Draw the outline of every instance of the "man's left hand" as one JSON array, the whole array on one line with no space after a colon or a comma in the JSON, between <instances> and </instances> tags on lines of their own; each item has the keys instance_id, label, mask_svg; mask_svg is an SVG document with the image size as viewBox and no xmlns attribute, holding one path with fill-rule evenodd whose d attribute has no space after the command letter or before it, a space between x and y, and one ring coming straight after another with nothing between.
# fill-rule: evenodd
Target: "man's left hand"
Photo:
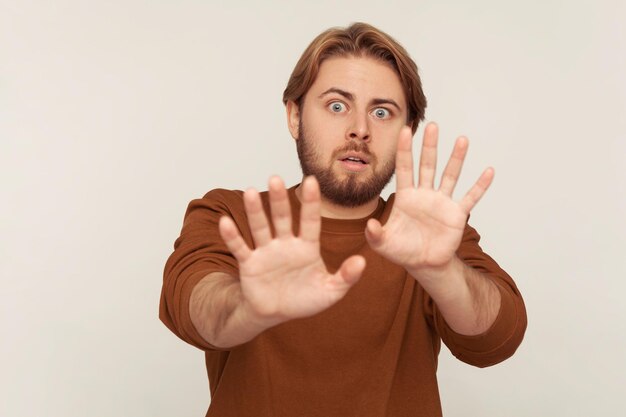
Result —
<instances>
[{"instance_id":1,"label":"man's left hand","mask_svg":"<svg viewBox=\"0 0 626 417\"><path fill-rule=\"evenodd\" d=\"M425 129L419 167L419 178L417 187L414 186L414 177L411 130L407 127L403 128L398 141L396 160L396 178L397 188L394 205L388 220L383 227L376 219L369 219L366 230L366 237L371 247L382 256L406 269L413 274L417 271L424 270L434 271L444 270L450 265L461 242L468 215L489 187L494 177L494 170L488 167L476 182L460 201L453 201L452 194L458 180L468 147L468 140L464 137L458 138L444 172L438 190L434 186L437 156L438 126L430 122Z\"/></svg>"}]
</instances>

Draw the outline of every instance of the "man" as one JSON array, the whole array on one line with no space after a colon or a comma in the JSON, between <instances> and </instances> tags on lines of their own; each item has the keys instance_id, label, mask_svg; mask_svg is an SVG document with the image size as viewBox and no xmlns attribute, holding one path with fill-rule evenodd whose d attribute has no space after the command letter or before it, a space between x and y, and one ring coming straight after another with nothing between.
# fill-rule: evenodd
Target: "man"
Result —
<instances>
[{"instance_id":1,"label":"man","mask_svg":"<svg viewBox=\"0 0 626 417\"><path fill-rule=\"evenodd\" d=\"M404 49L389 36L366 24L355 24L345 29L332 29L319 35L301 56L284 93L289 129L295 141L304 175L302 183L287 190L278 176L270 179L268 192L215 190L189 204L181 234L165 267L160 319L182 339L204 350L211 391L211 404L206 416L440 416L441 409L435 372L441 339L460 360L478 366L489 366L510 357L521 342L527 322L522 298L512 280L478 245L479 235L466 222L472 209L490 185L495 172L489 167L459 202L451 199L469 143L465 137L458 138L438 188L434 186L438 126L430 123L425 130L419 166L419 181L415 185L411 141L426 106L416 66ZM395 171L397 190L386 203L379 195Z\"/></svg>"}]
</instances>

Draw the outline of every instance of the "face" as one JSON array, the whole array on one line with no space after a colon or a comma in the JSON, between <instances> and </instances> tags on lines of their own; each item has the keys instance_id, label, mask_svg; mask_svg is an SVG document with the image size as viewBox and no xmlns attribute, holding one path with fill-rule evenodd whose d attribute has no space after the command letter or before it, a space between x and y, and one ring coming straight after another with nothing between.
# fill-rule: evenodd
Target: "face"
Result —
<instances>
[{"instance_id":1,"label":"face","mask_svg":"<svg viewBox=\"0 0 626 417\"><path fill-rule=\"evenodd\" d=\"M389 65L368 57L339 57L328 59L321 64L317 78L305 96L300 109L293 103L288 103L289 128L297 144L297 149L304 175L314 175L319 182L322 195L332 203L347 207L360 206L378 197L393 175L395 168L395 154L398 136L407 119L406 101L399 77Z\"/></svg>"}]
</instances>

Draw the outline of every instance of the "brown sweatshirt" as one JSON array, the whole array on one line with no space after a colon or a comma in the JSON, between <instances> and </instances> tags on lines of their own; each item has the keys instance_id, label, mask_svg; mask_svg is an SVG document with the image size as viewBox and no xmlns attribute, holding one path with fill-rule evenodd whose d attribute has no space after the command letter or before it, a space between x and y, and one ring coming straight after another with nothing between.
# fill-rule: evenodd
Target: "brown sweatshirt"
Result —
<instances>
[{"instance_id":1,"label":"brown sweatshirt","mask_svg":"<svg viewBox=\"0 0 626 417\"><path fill-rule=\"evenodd\" d=\"M376 254L367 244L364 233L367 220L372 217L385 224L394 202L393 194L387 202L380 198L377 209L367 218L352 220L322 219L321 255L329 271L334 272L347 257L358 253L365 257L367 265L362 277L339 303L317 315L284 323L266 331L247 343L227 350L217 349L204 341L191 322L189 311L190 295L195 284L210 272L222 272L238 276L237 262L228 251L218 232L218 219L225 214L232 217L250 248L253 244L244 209L241 191L216 189L189 204L180 236L165 267L159 316L167 327L183 340L204 350L211 394L211 403L206 416L305 417L357 416L361 417L442 416L436 376L437 360L441 339L457 358L481 368L501 362L513 354L521 342L526 328L526 314L522 298L512 279L478 246L479 234L467 224L457 255L468 265L484 273L496 283L501 292L501 309L495 322L483 335L463 336L450 329L431 298L405 270ZM289 191L295 230L297 234L300 205L293 186ZM262 193L265 209L269 213L268 194Z\"/></svg>"}]
</instances>

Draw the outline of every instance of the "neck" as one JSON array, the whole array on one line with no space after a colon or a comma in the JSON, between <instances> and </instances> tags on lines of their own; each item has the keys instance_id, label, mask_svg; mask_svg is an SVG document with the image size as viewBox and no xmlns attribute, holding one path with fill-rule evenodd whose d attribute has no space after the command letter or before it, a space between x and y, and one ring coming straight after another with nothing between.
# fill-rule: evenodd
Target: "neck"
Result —
<instances>
[{"instance_id":1,"label":"neck","mask_svg":"<svg viewBox=\"0 0 626 417\"><path fill-rule=\"evenodd\" d=\"M375 211L378 206L379 196L362 205L354 207L348 207L336 204L328 200L322 196L321 201L321 216L323 217L335 219L357 219L366 217ZM301 184L296 188L295 193L299 200L302 202L301 193L302 193Z\"/></svg>"}]
</instances>

